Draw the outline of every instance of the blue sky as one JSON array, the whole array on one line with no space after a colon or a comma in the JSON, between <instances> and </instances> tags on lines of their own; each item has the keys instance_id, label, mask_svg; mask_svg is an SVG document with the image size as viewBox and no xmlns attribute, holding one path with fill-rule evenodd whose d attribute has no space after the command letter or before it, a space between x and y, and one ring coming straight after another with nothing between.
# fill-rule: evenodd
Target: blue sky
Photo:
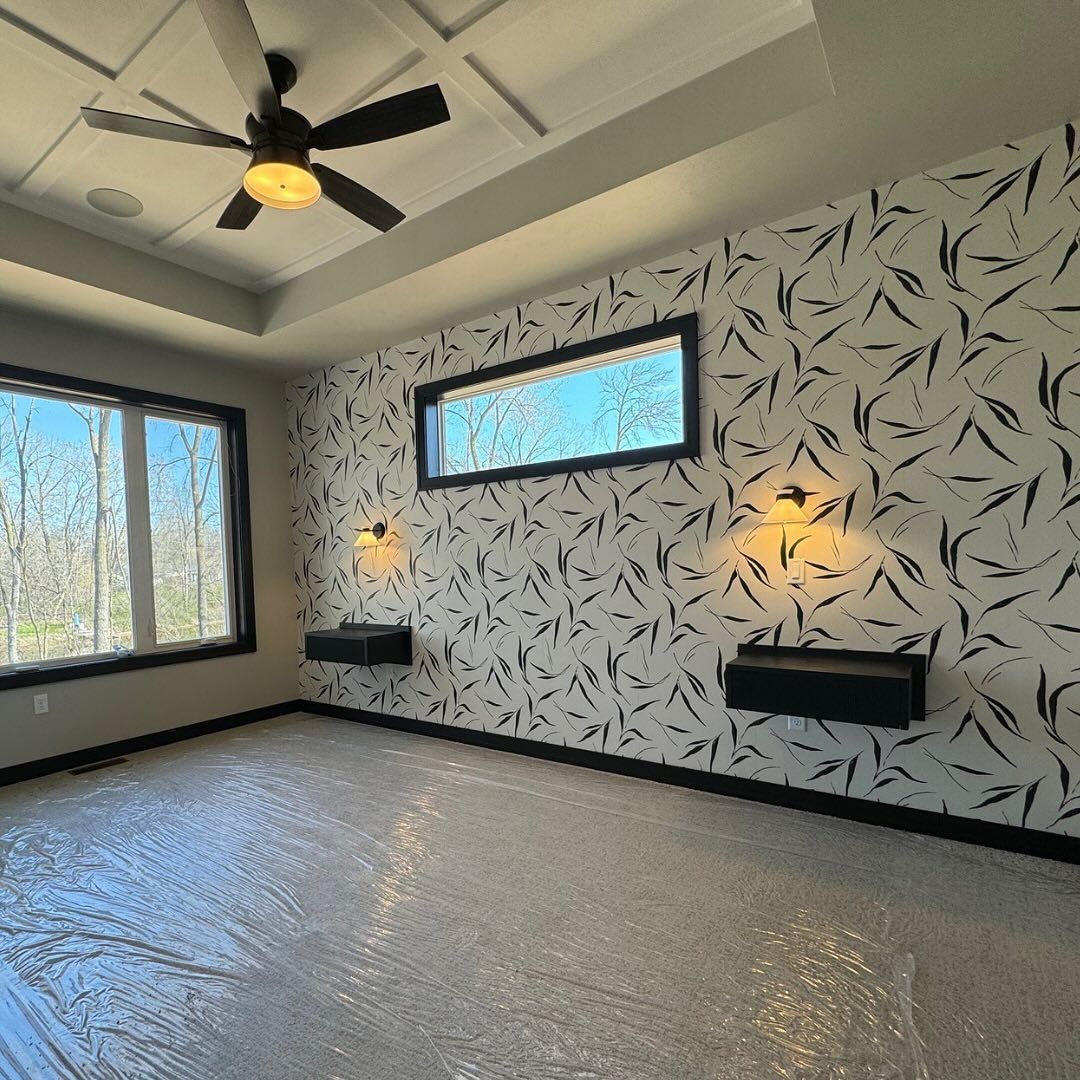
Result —
<instances>
[{"instance_id":1,"label":"blue sky","mask_svg":"<svg viewBox=\"0 0 1080 1080\"><path fill-rule=\"evenodd\" d=\"M613 434L606 439L603 432L595 431L594 420L601 407L601 379L606 369L593 369L584 371L556 376L549 380L538 380L538 386L554 381L560 386L560 401L565 411L567 421L589 435L590 441L584 453L604 453L612 448ZM651 355L648 359L665 368L669 377L669 389L681 390L681 352L678 348ZM634 445L650 445L657 440L647 439ZM608 425L613 433L614 425L609 421ZM448 427L455 421L448 421Z\"/></svg>"},{"instance_id":2,"label":"blue sky","mask_svg":"<svg viewBox=\"0 0 1080 1080\"><path fill-rule=\"evenodd\" d=\"M87 431L84 421L65 403L46 398L33 398L27 395L14 394L16 412L21 422L32 405L34 409L32 430L43 435L58 438L68 442L86 443ZM114 419L113 432L119 435L118 417Z\"/></svg>"},{"instance_id":3,"label":"blue sky","mask_svg":"<svg viewBox=\"0 0 1080 1080\"><path fill-rule=\"evenodd\" d=\"M16 393L14 397L17 416L22 423L32 407L31 432L41 437L74 445L87 471L92 468L87 428L83 419L66 402ZM185 448L178 436L177 422L152 416L147 419L146 431L147 457L152 467L155 461L169 461L168 472L174 482L182 488L188 483L188 465ZM117 484L122 484L123 470L122 415L118 412L113 415L110 427L112 450L112 475ZM211 475L206 509L208 514L217 512L220 502L220 488L219 475L216 469ZM204 466L215 445L216 428L209 429L213 439L204 435L201 450ZM155 521L165 508L158 505L158 484L151 482L151 518Z\"/></svg>"},{"instance_id":4,"label":"blue sky","mask_svg":"<svg viewBox=\"0 0 1080 1080\"><path fill-rule=\"evenodd\" d=\"M17 416L23 421L29 409L33 407L32 431L47 437L55 438L82 446L87 446L87 430L83 419L66 403L49 398L35 398L28 395L14 394ZM151 422L147 429L147 451L150 459L168 453L176 432L175 426L168 422ZM122 427L120 414L115 414L110 428L113 444L120 448Z\"/></svg>"},{"instance_id":5,"label":"blue sky","mask_svg":"<svg viewBox=\"0 0 1080 1080\"><path fill-rule=\"evenodd\" d=\"M561 384L561 400L569 415L570 420L591 431L593 427L594 418L601 405L601 377L606 369L595 369L558 377L556 381ZM674 349L647 358L667 369L671 389L678 389L680 385L681 351ZM609 449L607 442L598 433L589 452L599 452Z\"/></svg>"}]
</instances>

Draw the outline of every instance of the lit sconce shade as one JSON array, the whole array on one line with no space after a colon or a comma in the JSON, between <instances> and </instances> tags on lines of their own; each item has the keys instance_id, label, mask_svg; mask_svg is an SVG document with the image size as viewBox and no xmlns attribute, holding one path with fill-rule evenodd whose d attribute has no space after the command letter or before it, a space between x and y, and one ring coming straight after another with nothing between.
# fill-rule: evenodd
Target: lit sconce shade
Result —
<instances>
[{"instance_id":1,"label":"lit sconce shade","mask_svg":"<svg viewBox=\"0 0 1080 1080\"><path fill-rule=\"evenodd\" d=\"M763 524L804 524L808 521L802 508L805 502L805 492L800 488L792 486L778 490L776 495L774 504L763 518Z\"/></svg>"},{"instance_id":2,"label":"lit sconce shade","mask_svg":"<svg viewBox=\"0 0 1080 1080\"><path fill-rule=\"evenodd\" d=\"M362 548L376 546L386 533L385 525L379 521L373 525L365 527L359 530L354 546L358 548Z\"/></svg>"}]
</instances>

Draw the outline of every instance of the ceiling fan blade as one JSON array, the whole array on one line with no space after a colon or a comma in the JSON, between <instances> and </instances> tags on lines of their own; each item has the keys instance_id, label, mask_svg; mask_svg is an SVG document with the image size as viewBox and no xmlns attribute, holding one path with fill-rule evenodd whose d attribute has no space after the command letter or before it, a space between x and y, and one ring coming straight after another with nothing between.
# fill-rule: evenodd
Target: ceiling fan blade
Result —
<instances>
[{"instance_id":1,"label":"ceiling fan blade","mask_svg":"<svg viewBox=\"0 0 1080 1080\"><path fill-rule=\"evenodd\" d=\"M82 107L81 113L84 120L90 127L124 134L184 143L233 149L250 152L250 146L239 138L208 130L148 118L87 107Z\"/></svg>"},{"instance_id":2,"label":"ceiling fan blade","mask_svg":"<svg viewBox=\"0 0 1080 1080\"><path fill-rule=\"evenodd\" d=\"M242 186L232 198L216 224L217 228L236 230L244 230L251 223L259 212L263 204L250 196Z\"/></svg>"},{"instance_id":3,"label":"ceiling fan blade","mask_svg":"<svg viewBox=\"0 0 1080 1080\"><path fill-rule=\"evenodd\" d=\"M383 232L388 231L405 219L405 214L362 185L320 163L315 163L311 167L318 178L324 194L339 206Z\"/></svg>"},{"instance_id":4,"label":"ceiling fan blade","mask_svg":"<svg viewBox=\"0 0 1080 1080\"><path fill-rule=\"evenodd\" d=\"M406 92L358 108L321 124L312 130L309 141L310 147L321 150L329 150L371 143L400 136L440 124L451 118L442 90L437 83Z\"/></svg>"},{"instance_id":5,"label":"ceiling fan blade","mask_svg":"<svg viewBox=\"0 0 1080 1080\"><path fill-rule=\"evenodd\" d=\"M244 0L196 0L213 42L234 82L253 116L280 120L280 102L272 80L261 43Z\"/></svg>"}]
</instances>

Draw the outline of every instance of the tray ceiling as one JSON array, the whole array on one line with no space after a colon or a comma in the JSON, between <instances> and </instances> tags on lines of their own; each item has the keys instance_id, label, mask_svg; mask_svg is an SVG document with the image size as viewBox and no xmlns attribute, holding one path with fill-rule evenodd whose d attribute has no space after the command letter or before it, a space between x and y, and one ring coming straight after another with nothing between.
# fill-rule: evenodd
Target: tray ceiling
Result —
<instances>
[{"instance_id":1,"label":"tray ceiling","mask_svg":"<svg viewBox=\"0 0 1080 1080\"><path fill-rule=\"evenodd\" d=\"M450 105L451 123L380 145L333 152L326 160L417 217L811 21L809 0L498 0L306 0L302 3L249 0L252 14L266 50L282 51L297 63L300 80L285 102L318 122L364 102L438 80ZM90 6L79 0L0 0L0 88L7 107L0 116L0 199L259 293L278 286L369 241L379 234L324 200L310 211L263 213L245 233L221 232L213 224L240 182L245 160L231 151L156 143L88 129L77 117L80 104L136 113L241 134L245 109L191 0L115 0ZM119 188L136 196L146 208L138 218L115 220L88 205L85 195L95 187Z\"/></svg>"}]
</instances>

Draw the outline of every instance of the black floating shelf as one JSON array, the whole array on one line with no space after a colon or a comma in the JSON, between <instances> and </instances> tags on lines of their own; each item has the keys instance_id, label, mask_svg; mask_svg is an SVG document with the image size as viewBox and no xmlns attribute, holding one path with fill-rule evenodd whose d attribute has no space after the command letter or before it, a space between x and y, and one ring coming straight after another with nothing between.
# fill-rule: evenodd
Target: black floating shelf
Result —
<instances>
[{"instance_id":1,"label":"black floating shelf","mask_svg":"<svg viewBox=\"0 0 1080 1080\"><path fill-rule=\"evenodd\" d=\"M790 715L871 726L906 729L911 722L925 718L925 655L742 644L735 658L727 663L725 673L726 704L729 708Z\"/></svg>"},{"instance_id":2,"label":"black floating shelf","mask_svg":"<svg viewBox=\"0 0 1080 1080\"><path fill-rule=\"evenodd\" d=\"M387 663L408 665L412 663L412 634L410 625L362 623L358 624L344 624L338 629L308 632L305 636L305 657L309 660L367 666Z\"/></svg>"}]
</instances>

